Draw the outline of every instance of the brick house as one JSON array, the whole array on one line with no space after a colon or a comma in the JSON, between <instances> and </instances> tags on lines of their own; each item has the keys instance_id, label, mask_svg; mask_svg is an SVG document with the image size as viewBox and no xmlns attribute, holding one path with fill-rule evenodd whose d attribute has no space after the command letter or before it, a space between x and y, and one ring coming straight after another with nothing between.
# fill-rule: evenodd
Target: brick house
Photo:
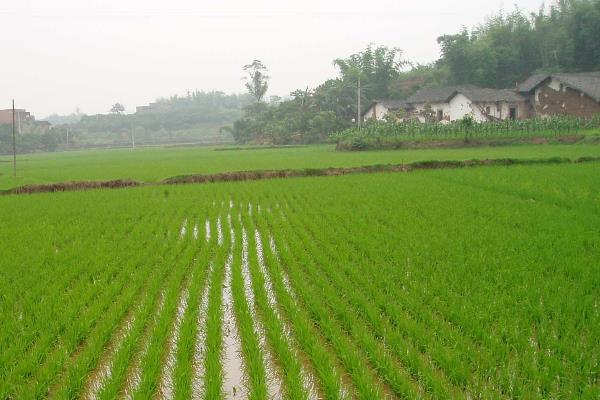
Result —
<instances>
[{"instance_id":1,"label":"brick house","mask_svg":"<svg viewBox=\"0 0 600 400\"><path fill-rule=\"evenodd\" d=\"M600 72L537 74L532 76L518 86L517 91L527 98L532 116L547 117L558 115L568 115L586 118L590 118L600 113Z\"/></svg>"}]
</instances>

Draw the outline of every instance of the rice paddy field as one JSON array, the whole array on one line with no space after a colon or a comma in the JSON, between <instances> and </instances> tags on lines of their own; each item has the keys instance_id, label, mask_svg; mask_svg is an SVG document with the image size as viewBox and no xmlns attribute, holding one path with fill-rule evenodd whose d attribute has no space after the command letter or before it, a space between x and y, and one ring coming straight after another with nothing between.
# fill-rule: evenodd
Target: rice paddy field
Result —
<instances>
[{"instance_id":1,"label":"rice paddy field","mask_svg":"<svg viewBox=\"0 0 600 400\"><path fill-rule=\"evenodd\" d=\"M600 398L600 162L581 164L497 167L287 179L203 185L154 186L113 190L0 196L0 399L150 399L247 399L510 399L595 399ZM528 158L548 149L589 157L596 148L549 146L528 148ZM239 151L239 159L227 158L214 168L246 169L247 162L264 163ZM59 171L39 171L38 179L57 179L75 172L76 168ZM85 171L90 179L116 173L98 166ZM420 153L373 153L399 161ZM146 178L172 173L150 164ZM288 150L264 151L265 157L284 157ZM322 161L325 147L305 151ZM336 162L370 164L363 159L338 158ZM347 157L376 157L367 153Z\"/></svg>"},{"instance_id":2,"label":"rice paddy field","mask_svg":"<svg viewBox=\"0 0 600 400\"><path fill-rule=\"evenodd\" d=\"M108 180L125 178L154 183L173 176L191 174L207 174L236 171L270 169L290 169L367 166L377 164L396 164L430 160L454 160L511 158L524 159L558 157L571 158L600 156L600 144L571 144L567 145L517 145L490 147L458 148L439 148L435 149L346 152L335 151L334 145L321 145L290 148L244 148L226 147L222 148L208 147L138 148L134 149L96 150L18 155L18 173L16 179L12 175L12 157L0 155L0 191L27 184L59 183L67 181Z\"/></svg>"}]
</instances>

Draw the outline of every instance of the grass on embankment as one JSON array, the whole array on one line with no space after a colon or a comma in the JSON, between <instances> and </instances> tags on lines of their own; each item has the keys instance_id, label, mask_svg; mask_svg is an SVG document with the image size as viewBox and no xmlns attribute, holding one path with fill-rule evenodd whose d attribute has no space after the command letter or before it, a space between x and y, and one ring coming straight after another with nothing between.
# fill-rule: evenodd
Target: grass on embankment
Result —
<instances>
[{"instance_id":1,"label":"grass on embankment","mask_svg":"<svg viewBox=\"0 0 600 400\"><path fill-rule=\"evenodd\" d=\"M426 160L458 160L511 158L520 159L562 157L574 159L585 156L600 157L600 146L592 144L573 144L569 145L518 145L491 147L424 149L416 150L396 150L353 152L336 152L333 145L324 145L290 148L286 148L216 151L209 147L179 148L158 148L103 150L18 155L17 178L12 177L12 157L0 156L0 190L31 184L41 184L74 181L105 181L121 179L129 179L147 183L155 183L167 178L180 175L209 174L236 171L296 169L344 168L369 165L409 163Z\"/></svg>"}]
</instances>

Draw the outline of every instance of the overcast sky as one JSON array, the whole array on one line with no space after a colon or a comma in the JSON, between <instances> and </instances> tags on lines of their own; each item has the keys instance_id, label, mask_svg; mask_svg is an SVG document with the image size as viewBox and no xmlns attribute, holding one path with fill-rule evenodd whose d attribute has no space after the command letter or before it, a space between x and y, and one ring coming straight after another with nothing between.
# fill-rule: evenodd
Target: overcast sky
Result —
<instances>
[{"instance_id":1,"label":"overcast sky","mask_svg":"<svg viewBox=\"0 0 600 400\"><path fill-rule=\"evenodd\" d=\"M119 100L130 111L155 99L196 89L243 92L242 66L254 59L261 59L270 69L271 80L269 94L285 95L297 88L315 85L336 74L331 60L359 51L372 43L403 48L408 60L424 63L436 60L440 53L435 39L441 34L458 32L462 26L473 27L501 8L512 10L515 4L528 11L538 10L541 0L506 2L499 0L423 0L413 1L391 0L362 1L348 0L311 0L293 1L271 0L231 0L213 1L189 0L1 0L0 5L0 109L10 107L10 101L14 96L18 107L26 108L39 118L55 112L65 114L73 112L77 106L87 114L107 112L111 105Z\"/></svg>"}]
</instances>

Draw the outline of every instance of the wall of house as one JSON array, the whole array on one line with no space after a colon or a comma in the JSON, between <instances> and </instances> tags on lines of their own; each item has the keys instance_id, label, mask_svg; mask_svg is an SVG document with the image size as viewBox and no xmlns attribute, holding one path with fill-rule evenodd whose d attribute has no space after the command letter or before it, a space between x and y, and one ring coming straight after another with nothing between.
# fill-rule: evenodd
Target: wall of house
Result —
<instances>
[{"instance_id":1,"label":"wall of house","mask_svg":"<svg viewBox=\"0 0 600 400\"><path fill-rule=\"evenodd\" d=\"M450 109L450 105L447 103L430 103L435 119L437 116L438 110L442 110L443 114L443 118L442 122L451 122L450 114L451 110ZM425 118L421 116L424 111L426 103L420 103L418 104L414 104L414 111L411 113L416 116L421 122L425 122Z\"/></svg>"},{"instance_id":2,"label":"wall of house","mask_svg":"<svg viewBox=\"0 0 600 400\"><path fill-rule=\"evenodd\" d=\"M385 116L388 112L389 111L383 104L379 103L375 103L375 104L371 106L371 107L363 116L364 121L375 118L378 120L383 120Z\"/></svg>"},{"instance_id":3,"label":"wall of house","mask_svg":"<svg viewBox=\"0 0 600 400\"><path fill-rule=\"evenodd\" d=\"M494 118L505 120L510 118L510 109L514 107L517 109L517 119L522 120L530 117L530 113L528 105L526 101L514 102L501 101L499 102L489 102L475 103L473 106L475 118L477 120L486 121L487 109L489 106L489 115Z\"/></svg>"},{"instance_id":4,"label":"wall of house","mask_svg":"<svg viewBox=\"0 0 600 400\"><path fill-rule=\"evenodd\" d=\"M596 114L600 113L600 103L581 92L563 85L559 80L553 78L548 83L541 85L536 89L533 97L534 101L534 111L537 116L547 117L555 115L568 115L586 118L591 118Z\"/></svg>"},{"instance_id":5,"label":"wall of house","mask_svg":"<svg viewBox=\"0 0 600 400\"><path fill-rule=\"evenodd\" d=\"M454 121L459 120L463 118L467 115L472 115L475 121L480 122L487 120L480 111L475 107L473 107L471 100L466 97L463 94L459 93L451 99L449 104L450 108L450 121Z\"/></svg>"}]
</instances>

